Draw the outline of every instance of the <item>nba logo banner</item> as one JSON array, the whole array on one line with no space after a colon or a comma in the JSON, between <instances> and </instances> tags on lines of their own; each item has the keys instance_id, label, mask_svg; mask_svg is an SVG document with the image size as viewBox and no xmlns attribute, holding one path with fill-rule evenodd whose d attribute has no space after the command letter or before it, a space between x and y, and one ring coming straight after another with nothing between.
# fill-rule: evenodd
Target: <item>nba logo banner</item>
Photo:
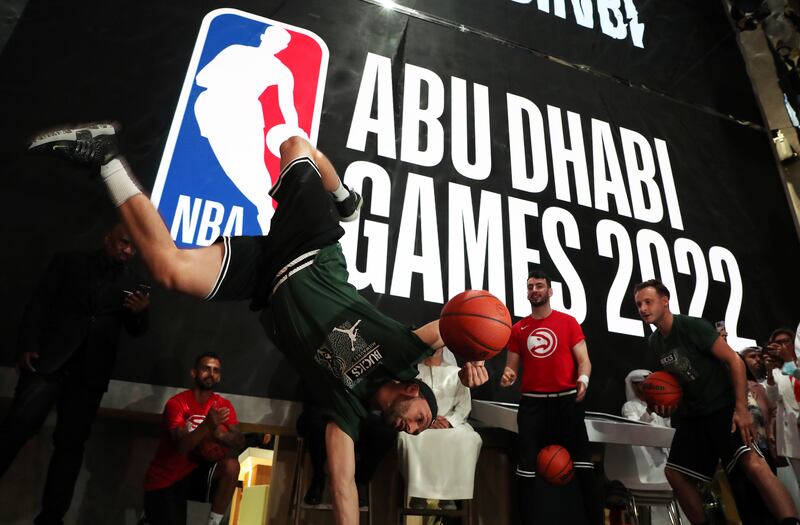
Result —
<instances>
[{"instance_id":1,"label":"nba logo banner","mask_svg":"<svg viewBox=\"0 0 800 525\"><path fill-rule=\"evenodd\" d=\"M259 235L267 233L275 205L267 193L279 176L279 145L287 138L298 134L316 144L329 55L325 43L316 35L306 30L232 9L221 9L210 12L204 19L195 46L156 179L151 199L161 214L177 245L183 247L210 245L220 235Z\"/></svg>"}]
</instances>

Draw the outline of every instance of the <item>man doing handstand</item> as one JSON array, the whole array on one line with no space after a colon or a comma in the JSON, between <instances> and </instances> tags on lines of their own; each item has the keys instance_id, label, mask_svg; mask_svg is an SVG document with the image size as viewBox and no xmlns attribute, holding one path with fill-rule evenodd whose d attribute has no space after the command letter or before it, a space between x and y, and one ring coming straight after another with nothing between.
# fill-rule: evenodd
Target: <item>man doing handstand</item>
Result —
<instances>
[{"instance_id":1,"label":"man doing handstand","mask_svg":"<svg viewBox=\"0 0 800 525\"><path fill-rule=\"evenodd\" d=\"M354 444L361 422L372 408L380 410L389 424L399 431L415 434L427 428L436 417L435 397L427 386L413 379L417 373L416 364L442 345L436 320L414 331L379 312L348 283L346 263L338 240L344 233L338 221L356 219L362 198L343 185L329 159L305 140L295 136L280 144L281 174L269 193L278 204L267 236L221 238L211 246L195 249L177 249L157 210L135 182L118 153L115 127L104 123L79 129L57 129L34 139L30 149L100 166L100 174L154 279L168 289L212 301L250 299L253 310L263 310L261 318L266 331L302 376L316 388L315 396L330 419L326 432L331 490L337 524L358 523L358 506L354 470ZM489 379L482 362L467 363L460 372L461 381L470 388L484 383Z\"/></svg>"}]
</instances>

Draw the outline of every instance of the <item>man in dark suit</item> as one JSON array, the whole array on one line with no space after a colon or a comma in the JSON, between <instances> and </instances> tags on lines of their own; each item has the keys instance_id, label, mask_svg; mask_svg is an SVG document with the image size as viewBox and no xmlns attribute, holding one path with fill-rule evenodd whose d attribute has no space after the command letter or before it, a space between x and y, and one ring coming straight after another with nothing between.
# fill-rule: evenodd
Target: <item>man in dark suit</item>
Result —
<instances>
[{"instance_id":1,"label":"man in dark suit","mask_svg":"<svg viewBox=\"0 0 800 525\"><path fill-rule=\"evenodd\" d=\"M54 450L49 466L41 511L34 522L38 525L60 524L70 505L75 484L82 462L84 447L114 366L118 336L122 326L133 336L142 334L148 326L149 286L127 265L136 252L125 225L117 224L106 233L102 248L96 251L59 253L54 256L24 314L18 345L18 366L20 375L11 407L0 427L0 477L4 474L23 445L41 426L51 408L56 405L57 419L54 435Z\"/></svg>"}]
</instances>

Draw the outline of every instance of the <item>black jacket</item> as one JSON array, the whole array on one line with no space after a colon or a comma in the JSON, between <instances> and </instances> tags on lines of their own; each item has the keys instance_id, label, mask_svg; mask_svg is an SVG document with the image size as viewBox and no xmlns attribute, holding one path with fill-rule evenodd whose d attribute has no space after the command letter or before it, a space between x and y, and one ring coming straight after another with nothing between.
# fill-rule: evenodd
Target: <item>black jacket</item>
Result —
<instances>
[{"instance_id":1,"label":"black jacket","mask_svg":"<svg viewBox=\"0 0 800 525\"><path fill-rule=\"evenodd\" d=\"M115 363L117 342L120 329L123 325L130 334L136 336L145 332L148 322L148 308L137 315L122 306L125 296L123 290L133 291L144 280L126 265L115 263L100 250L95 252L78 252L58 253L53 257L24 314L18 344L18 355L24 352L38 352L40 358L33 363L38 373L47 376L55 376L62 372L67 363L80 372L80 379L93 388L106 389Z\"/></svg>"}]
</instances>

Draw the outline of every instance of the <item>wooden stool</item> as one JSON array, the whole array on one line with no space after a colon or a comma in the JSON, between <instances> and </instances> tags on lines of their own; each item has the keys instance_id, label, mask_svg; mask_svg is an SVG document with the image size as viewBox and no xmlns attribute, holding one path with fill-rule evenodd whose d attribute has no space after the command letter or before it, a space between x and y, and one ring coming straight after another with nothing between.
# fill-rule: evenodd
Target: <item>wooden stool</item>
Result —
<instances>
[{"instance_id":1,"label":"wooden stool","mask_svg":"<svg viewBox=\"0 0 800 525\"><path fill-rule=\"evenodd\" d=\"M334 506L330 503L324 503L317 505L308 505L303 500L306 488L305 455L305 445L304 438L298 437L298 443L292 487L290 513L293 517L292 524L297 525L301 524L301 511L309 511L332 512ZM367 514L367 521L368 525L372 525L372 515L371 511L372 495L372 485L370 481L368 485L368 503L366 507L360 507L359 511Z\"/></svg>"}]
</instances>

